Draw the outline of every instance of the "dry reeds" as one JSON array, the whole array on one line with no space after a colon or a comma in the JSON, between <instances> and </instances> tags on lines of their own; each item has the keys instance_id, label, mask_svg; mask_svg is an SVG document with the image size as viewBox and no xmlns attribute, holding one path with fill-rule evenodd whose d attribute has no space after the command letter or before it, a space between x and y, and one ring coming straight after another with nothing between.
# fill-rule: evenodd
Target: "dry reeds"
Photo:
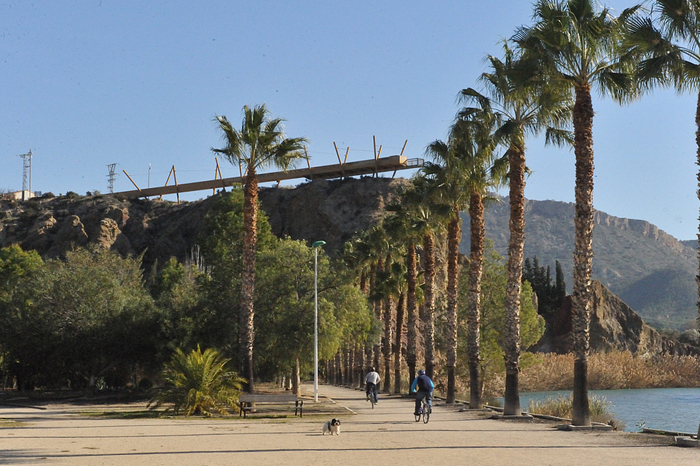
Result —
<instances>
[{"instance_id":1,"label":"dry reeds","mask_svg":"<svg viewBox=\"0 0 700 466\"><path fill-rule=\"evenodd\" d=\"M590 355L588 375L589 389L596 390L620 389L697 387L700 380L700 360L695 356L650 355L637 356L627 352L609 352ZM573 355L539 354L540 362L523 370L520 379L520 387L522 391L547 391L572 389L573 379Z\"/></svg>"},{"instance_id":2,"label":"dry reeds","mask_svg":"<svg viewBox=\"0 0 700 466\"><path fill-rule=\"evenodd\" d=\"M527 408L527 412L532 413L549 415L567 419L571 419L573 403L571 396L558 395L541 400L530 400ZM591 422L612 423L620 423L615 418L612 409L612 403L603 396L589 395L589 410Z\"/></svg>"}]
</instances>

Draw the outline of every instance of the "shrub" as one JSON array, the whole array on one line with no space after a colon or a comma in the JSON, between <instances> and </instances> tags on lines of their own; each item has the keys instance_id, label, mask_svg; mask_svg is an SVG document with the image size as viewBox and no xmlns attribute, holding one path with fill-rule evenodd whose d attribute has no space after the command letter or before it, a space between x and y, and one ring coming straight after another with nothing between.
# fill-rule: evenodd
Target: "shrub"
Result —
<instances>
[{"instance_id":1,"label":"shrub","mask_svg":"<svg viewBox=\"0 0 700 466\"><path fill-rule=\"evenodd\" d=\"M216 349L208 348L203 353L199 347L187 354L178 348L173 356L171 362L167 364L163 374L166 384L164 388L158 390L155 396L148 405L155 409L165 403L174 403L174 412L179 413L182 409L185 415L199 414L209 416L216 412L222 414L227 414L229 409L238 410L238 398L246 379L240 378L235 372L225 369L230 359L224 358Z\"/></svg>"},{"instance_id":2,"label":"shrub","mask_svg":"<svg viewBox=\"0 0 700 466\"><path fill-rule=\"evenodd\" d=\"M570 395L563 396L559 395L553 397L549 397L543 400L530 400L527 410L530 413L549 415L566 419L571 419L573 401ZM612 411L612 403L603 396L589 395L589 404L590 416L592 422L599 422L616 426L621 425Z\"/></svg>"}]
</instances>

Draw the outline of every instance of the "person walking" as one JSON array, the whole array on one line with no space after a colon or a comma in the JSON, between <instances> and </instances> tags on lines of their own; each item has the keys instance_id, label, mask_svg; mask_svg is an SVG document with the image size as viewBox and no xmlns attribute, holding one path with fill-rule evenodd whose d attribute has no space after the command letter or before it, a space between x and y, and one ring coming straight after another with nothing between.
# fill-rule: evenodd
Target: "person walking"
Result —
<instances>
[{"instance_id":1,"label":"person walking","mask_svg":"<svg viewBox=\"0 0 700 466\"><path fill-rule=\"evenodd\" d=\"M422 369L418 371L418 375L412 383L410 390L410 393L416 392L416 397L414 415L420 415L421 403L424 398L427 399L427 403L431 410L432 407L432 395L434 388L434 384L430 378L426 374Z\"/></svg>"}]
</instances>

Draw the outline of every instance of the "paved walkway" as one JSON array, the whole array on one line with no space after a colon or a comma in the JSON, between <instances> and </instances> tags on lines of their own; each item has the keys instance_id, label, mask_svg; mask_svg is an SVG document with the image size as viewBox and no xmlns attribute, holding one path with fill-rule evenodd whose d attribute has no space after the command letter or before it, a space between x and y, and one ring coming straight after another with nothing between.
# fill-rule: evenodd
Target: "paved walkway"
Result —
<instances>
[{"instance_id":1,"label":"paved walkway","mask_svg":"<svg viewBox=\"0 0 700 466\"><path fill-rule=\"evenodd\" d=\"M408 465L412 464L539 465L699 465L700 450L662 445L652 437L635 434L557 431L548 423L492 420L479 415L436 404L429 424L415 423L412 414L412 401L395 397L380 397L380 402L373 411L361 391L322 385L320 392L335 401L342 414L341 436L321 436L322 423L332 416L306 416L302 419L281 419L108 419L77 414L74 407L51 406L45 411L0 406L0 465L19 464L64 465L264 465ZM11 427L6 419L22 422L20 426Z\"/></svg>"}]
</instances>

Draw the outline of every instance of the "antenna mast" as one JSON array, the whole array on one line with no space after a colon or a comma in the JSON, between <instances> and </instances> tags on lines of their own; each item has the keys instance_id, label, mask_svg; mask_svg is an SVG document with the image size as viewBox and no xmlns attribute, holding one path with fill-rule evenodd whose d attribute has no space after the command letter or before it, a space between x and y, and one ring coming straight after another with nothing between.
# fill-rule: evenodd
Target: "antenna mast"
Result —
<instances>
[{"instance_id":1,"label":"antenna mast","mask_svg":"<svg viewBox=\"0 0 700 466\"><path fill-rule=\"evenodd\" d=\"M107 164L109 170L108 181L108 188L110 193L114 193L114 181L116 177L117 174L116 174L115 170L117 163Z\"/></svg>"},{"instance_id":2,"label":"antenna mast","mask_svg":"<svg viewBox=\"0 0 700 466\"><path fill-rule=\"evenodd\" d=\"M27 192L31 192L32 186L32 177L31 173L32 169L32 153L31 148L28 153L18 155L23 158L23 175L22 196L22 200L26 200Z\"/></svg>"}]
</instances>

